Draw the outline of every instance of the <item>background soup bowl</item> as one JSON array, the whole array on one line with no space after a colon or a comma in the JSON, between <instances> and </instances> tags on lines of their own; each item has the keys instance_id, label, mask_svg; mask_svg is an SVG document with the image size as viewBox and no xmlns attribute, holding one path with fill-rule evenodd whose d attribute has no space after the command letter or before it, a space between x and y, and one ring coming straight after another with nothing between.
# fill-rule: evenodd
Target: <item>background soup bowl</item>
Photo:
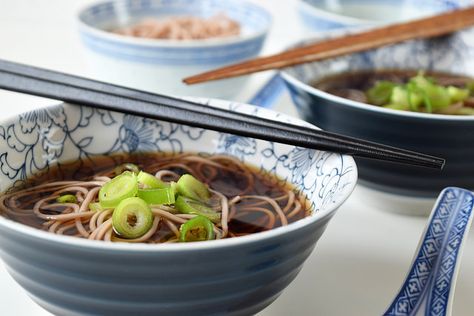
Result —
<instances>
[{"instance_id":1,"label":"background soup bowl","mask_svg":"<svg viewBox=\"0 0 474 316\"><path fill-rule=\"evenodd\" d=\"M302 23L307 31L314 32L319 32L327 30L351 28L365 26L370 26L378 24L390 23L417 18L450 10L472 3L471 0L408 0L401 1L395 0L330 0L299 0L298 7L298 13Z\"/></svg>"},{"instance_id":2,"label":"background soup bowl","mask_svg":"<svg viewBox=\"0 0 474 316\"><path fill-rule=\"evenodd\" d=\"M9 272L37 303L56 315L112 314L117 315L211 315L218 314L247 315L256 313L272 302L297 275L335 211L350 195L356 184L357 168L352 157L260 141L179 125L85 107L62 104L44 108L2 121L0 127L1 168L0 183L2 191L14 184L20 184L27 174L46 171L52 163L74 159L79 160L88 155L138 151L224 153L232 155L290 182L305 193L313 205L314 211L312 215L287 226L270 231L232 239L186 244L152 245L96 242L72 237L55 235L14 222L0 216L0 254ZM302 122L270 111L240 104L206 100L208 104L271 118L290 121L298 124Z\"/></svg>"},{"instance_id":3,"label":"background soup bowl","mask_svg":"<svg viewBox=\"0 0 474 316\"><path fill-rule=\"evenodd\" d=\"M82 10L78 17L80 36L85 48L86 58L92 76L101 80L160 93L180 95L207 96L226 98L236 95L245 84L246 77L193 86L187 86L181 82L185 77L221 66L257 56L261 50L271 23L271 16L267 11L249 2L240 0L182 0L178 1L138 0L136 1L109 1L96 4ZM127 26L148 17L161 18L172 16L194 16L206 18L222 12L240 24L242 33L238 36L225 38L213 38L202 40L163 40L138 38L114 34L108 31L121 27Z\"/></svg>"},{"instance_id":4,"label":"background soup bowl","mask_svg":"<svg viewBox=\"0 0 474 316\"><path fill-rule=\"evenodd\" d=\"M362 183L387 192L419 197L436 197L443 187L452 185L474 189L474 116L455 116L398 111L369 105L335 96L311 87L310 83L330 75L348 71L386 69L407 69L441 71L474 76L474 28L449 36L426 40L411 41L366 52L289 68L282 71L282 76L291 94L299 114L304 120L318 125L323 129L390 145L422 152L446 158L447 162L443 170L437 170L418 168L369 160L357 160Z\"/></svg>"}]
</instances>

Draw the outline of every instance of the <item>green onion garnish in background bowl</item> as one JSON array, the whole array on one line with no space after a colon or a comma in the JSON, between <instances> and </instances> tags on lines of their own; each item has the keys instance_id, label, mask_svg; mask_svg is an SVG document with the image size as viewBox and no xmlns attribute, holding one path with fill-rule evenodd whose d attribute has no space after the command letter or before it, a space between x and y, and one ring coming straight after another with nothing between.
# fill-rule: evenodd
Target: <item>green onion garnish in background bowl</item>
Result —
<instances>
[{"instance_id":1,"label":"green onion garnish in background bowl","mask_svg":"<svg viewBox=\"0 0 474 316\"><path fill-rule=\"evenodd\" d=\"M474 96L474 81L468 82L464 87L448 86L437 84L435 79L425 75L421 70L416 76L410 78L407 83L403 84L384 80L378 81L369 89L365 92L368 103L392 109L399 110L419 112L444 114L459 115L474 115L474 108L471 103L466 102L469 98Z\"/></svg>"}]
</instances>

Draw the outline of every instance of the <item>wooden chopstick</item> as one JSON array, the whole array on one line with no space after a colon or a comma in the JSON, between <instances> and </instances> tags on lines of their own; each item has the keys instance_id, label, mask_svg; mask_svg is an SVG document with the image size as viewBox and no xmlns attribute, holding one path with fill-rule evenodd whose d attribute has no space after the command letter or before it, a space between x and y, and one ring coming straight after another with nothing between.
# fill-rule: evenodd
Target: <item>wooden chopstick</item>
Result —
<instances>
[{"instance_id":1,"label":"wooden chopstick","mask_svg":"<svg viewBox=\"0 0 474 316\"><path fill-rule=\"evenodd\" d=\"M213 130L303 147L330 151L362 157L436 168L442 168L444 160L440 158L377 144L331 133L260 118L225 110L212 108L201 104L127 88L57 72L0 60L0 88L45 97L126 113Z\"/></svg>"},{"instance_id":2,"label":"wooden chopstick","mask_svg":"<svg viewBox=\"0 0 474 316\"><path fill-rule=\"evenodd\" d=\"M448 34L470 26L474 25L474 6L438 15L408 22L386 26L359 33L347 35L300 47L281 53L265 57L258 58L195 75L182 80L188 84L193 84L215 80L234 77L271 69L278 69L304 63L326 59L371 49L408 40L433 37Z\"/></svg>"}]
</instances>

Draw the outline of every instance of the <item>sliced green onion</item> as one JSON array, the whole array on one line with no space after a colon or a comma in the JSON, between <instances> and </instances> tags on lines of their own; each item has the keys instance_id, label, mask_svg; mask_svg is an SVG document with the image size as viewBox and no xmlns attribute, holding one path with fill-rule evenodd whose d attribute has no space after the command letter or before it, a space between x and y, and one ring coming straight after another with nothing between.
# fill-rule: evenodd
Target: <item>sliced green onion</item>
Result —
<instances>
[{"instance_id":1,"label":"sliced green onion","mask_svg":"<svg viewBox=\"0 0 474 316\"><path fill-rule=\"evenodd\" d=\"M468 98L470 93L468 89L462 89L452 86L448 86L447 91L450 97L451 103L454 103L462 101Z\"/></svg>"},{"instance_id":2,"label":"sliced green onion","mask_svg":"<svg viewBox=\"0 0 474 316\"><path fill-rule=\"evenodd\" d=\"M469 81L466 85L466 89L469 90L471 96L474 96L474 80Z\"/></svg>"},{"instance_id":3,"label":"sliced green onion","mask_svg":"<svg viewBox=\"0 0 474 316\"><path fill-rule=\"evenodd\" d=\"M432 79L424 76L424 74L421 70L420 72L418 72L417 76L411 78L409 82L413 84L418 88L423 90L430 89L434 84Z\"/></svg>"},{"instance_id":4,"label":"sliced green onion","mask_svg":"<svg viewBox=\"0 0 474 316\"><path fill-rule=\"evenodd\" d=\"M175 203L175 208L179 210L182 213L199 215L203 216L216 223L221 220L221 214L217 212L211 208L200 202L183 196L178 196Z\"/></svg>"},{"instance_id":5,"label":"sliced green onion","mask_svg":"<svg viewBox=\"0 0 474 316\"><path fill-rule=\"evenodd\" d=\"M428 113L432 113L433 111L433 107L431 102L429 98L425 92L424 97L424 102L427 114Z\"/></svg>"},{"instance_id":6,"label":"sliced green onion","mask_svg":"<svg viewBox=\"0 0 474 316\"><path fill-rule=\"evenodd\" d=\"M138 197L142 199L149 204L157 205L160 204L175 204L175 193L174 188L170 186L169 188L159 189L138 189Z\"/></svg>"},{"instance_id":7,"label":"sliced green onion","mask_svg":"<svg viewBox=\"0 0 474 316\"><path fill-rule=\"evenodd\" d=\"M441 86L437 86L433 85L430 89L425 90L431 103L433 110L446 107L450 105L451 101L447 89Z\"/></svg>"},{"instance_id":8,"label":"sliced green onion","mask_svg":"<svg viewBox=\"0 0 474 316\"><path fill-rule=\"evenodd\" d=\"M395 86L392 91L392 93L390 97L390 103L387 104L382 107L398 110L403 110L407 111L410 110L410 95L407 90L400 86Z\"/></svg>"},{"instance_id":9,"label":"sliced green onion","mask_svg":"<svg viewBox=\"0 0 474 316\"><path fill-rule=\"evenodd\" d=\"M171 180L170 185L171 189L175 192L175 196L178 192L178 187L176 182L172 181Z\"/></svg>"},{"instance_id":10,"label":"sliced green onion","mask_svg":"<svg viewBox=\"0 0 474 316\"><path fill-rule=\"evenodd\" d=\"M147 203L143 200L137 197L130 197L121 201L114 211L112 218L113 227L116 233L120 236L128 239L139 238L148 232L152 226L153 220L153 214Z\"/></svg>"},{"instance_id":11,"label":"sliced green onion","mask_svg":"<svg viewBox=\"0 0 474 316\"><path fill-rule=\"evenodd\" d=\"M205 184L198 180L190 174L183 174L179 179L177 183L178 192L179 194L192 199L204 202L208 202L211 196L211 194L208 188Z\"/></svg>"},{"instance_id":12,"label":"sliced green onion","mask_svg":"<svg viewBox=\"0 0 474 316\"><path fill-rule=\"evenodd\" d=\"M136 196L138 191L138 187L137 176L133 173L129 171L124 171L121 175L117 176L106 183L104 185L99 192L99 199L100 203L103 208L111 208L115 207L123 200L130 197Z\"/></svg>"},{"instance_id":13,"label":"sliced green onion","mask_svg":"<svg viewBox=\"0 0 474 316\"><path fill-rule=\"evenodd\" d=\"M126 171L129 171L134 173L137 174L140 172L140 168L136 165L132 163L123 163L115 168L114 171L115 175L117 176L121 174Z\"/></svg>"},{"instance_id":14,"label":"sliced green onion","mask_svg":"<svg viewBox=\"0 0 474 316\"><path fill-rule=\"evenodd\" d=\"M387 104L382 107L396 110L408 111L410 109L405 105L391 104Z\"/></svg>"},{"instance_id":15,"label":"sliced green onion","mask_svg":"<svg viewBox=\"0 0 474 316\"><path fill-rule=\"evenodd\" d=\"M434 113L455 114L470 114L471 110L459 106L462 106L461 102L466 100L474 94L474 81L468 82L465 88L461 88L453 86L444 86L437 84L433 78L426 76L421 70L417 75L411 78L406 84L402 85L388 81L379 81L365 93L370 104L380 105L386 108Z\"/></svg>"},{"instance_id":16,"label":"sliced green onion","mask_svg":"<svg viewBox=\"0 0 474 316\"><path fill-rule=\"evenodd\" d=\"M77 203L77 197L74 195L70 194L67 194L59 196L56 200L59 203Z\"/></svg>"},{"instance_id":17,"label":"sliced green onion","mask_svg":"<svg viewBox=\"0 0 474 316\"><path fill-rule=\"evenodd\" d=\"M145 172L141 170L138 174L137 179L138 179L138 183L143 185L148 188L166 188L167 186L168 185L153 175Z\"/></svg>"},{"instance_id":18,"label":"sliced green onion","mask_svg":"<svg viewBox=\"0 0 474 316\"><path fill-rule=\"evenodd\" d=\"M180 230L180 242L190 242L212 240L215 238L214 229L212 222L207 218L203 216L198 216L194 218L181 225Z\"/></svg>"},{"instance_id":19,"label":"sliced green onion","mask_svg":"<svg viewBox=\"0 0 474 316\"><path fill-rule=\"evenodd\" d=\"M382 105L389 103L391 95L393 90L396 85L395 83L388 81L378 81L372 88L367 91L366 95L368 99L368 103L381 106Z\"/></svg>"},{"instance_id":20,"label":"sliced green onion","mask_svg":"<svg viewBox=\"0 0 474 316\"><path fill-rule=\"evenodd\" d=\"M402 87L398 86L393 89L390 99L390 104L395 105L402 106L408 109L409 103L408 98L408 94L406 90Z\"/></svg>"},{"instance_id":21,"label":"sliced green onion","mask_svg":"<svg viewBox=\"0 0 474 316\"><path fill-rule=\"evenodd\" d=\"M474 108L468 107L463 107L459 109L454 113L452 114L461 115L474 115Z\"/></svg>"},{"instance_id":22,"label":"sliced green onion","mask_svg":"<svg viewBox=\"0 0 474 316\"><path fill-rule=\"evenodd\" d=\"M96 202L92 203L89 204L89 209L92 211L98 212L99 211L103 211L104 209L101 205L100 203Z\"/></svg>"},{"instance_id":23,"label":"sliced green onion","mask_svg":"<svg viewBox=\"0 0 474 316\"><path fill-rule=\"evenodd\" d=\"M410 109L410 110L414 111L418 111L420 106L423 104L423 94L417 86L410 82L406 84L406 88L408 95L408 101Z\"/></svg>"}]
</instances>

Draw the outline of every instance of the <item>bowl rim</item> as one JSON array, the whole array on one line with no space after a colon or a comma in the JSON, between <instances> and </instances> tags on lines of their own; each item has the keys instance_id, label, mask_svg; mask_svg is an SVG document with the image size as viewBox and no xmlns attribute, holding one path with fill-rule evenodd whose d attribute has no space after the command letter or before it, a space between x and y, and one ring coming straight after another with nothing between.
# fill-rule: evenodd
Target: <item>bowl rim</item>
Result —
<instances>
[{"instance_id":1,"label":"bowl rim","mask_svg":"<svg viewBox=\"0 0 474 316\"><path fill-rule=\"evenodd\" d=\"M336 96L313 87L297 78L284 69L279 72L284 81L309 93L339 104L345 106L352 107L361 110L378 113L383 115L396 116L403 118L408 118L422 120L456 121L467 122L474 121L474 115L452 115L431 113L427 113L404 111L385 108L360 102L347 99L342 97Z\"/></svg>"},{"instance_id":2,"label":"bowl rim","mask_svg":"<svg viewBox=\"0 0 474 316\"><path fill-rule=\"evenodd\" d=\"M286 226L282 226L271 230L234 238L188 243L155 244L135 243L121 243L123 242L110 243L102 241L90 240L70 236L53 234L49 232L40 230L14 221L3 216L0 216L0 230L7 229L27 237L49 242L64 246L73 246L87 250L99 250L113 252L126 252L138 253L142 252L151 253L157 252L162 253L190 252L244 246L267 241L275 237L282 237L296 231L330 219L341 205L351 196L357 184L358 176L358 169L353 157L346 155L341 156L348 160L350 164L354 166L351 176L353 180L351 188L344 190L345 194L336 202L327 207L327 209L319 211ZM317 127L302 120L279 112L268 109L263 109L268 113L279 114L279 117L288 118L294 124ZM30 111L37 111L51 106L64 105L69 103L57 102L52 104L36 108ZM0 122L10 121L14 119L19 115L30 112L28 111L2 118ZM206 99L215 101L216 104L220 102L231 103L236 102L219 99ZM257 106L244 103L238 103L244 107L257 108ZM0 196L4 196L1 191Z\"/></svg>"},{"instance_id":3,"label":"bowl rim","mask_svg":"<svg viewBox=\"0 0 474 316\"><path fill-rule=\"evenodd\" d=\"M337 22L342 22L340 23L348 24L347 26L354 24L372 25L383 24L384 22L382 21L366 19L359 18L347 15L340 14L333 12L328 11L316 6L312 5L304 0L298 0L300 8L298 9L305 11L305 12L309 11L313 15L321 16L326 17Z\"/></svg>"},{"instance_id":4,"label":"bowl rim","mask_svg":"<svg viewBox=\"0 0 474 316\"><path fill-rule=\"evenodd\" d=\"M370 26L381 25L391 23L386 21L358 18L353 16L341 14L329 11L317 6L313 5L309 3L305 0L297 0L300 6L300 10L309 11L314 15L326 17L337 22L343 23L347 24L348 27L353 26L363 25ZM427 16L435 14L434 12L430 12Z\"/></svg>"},{"instance_id":5,"label":"bowl rim","mask_svg":"<svg viewBox=\"0 0 474 316\"><path fill-rule=\"evenodd\" d=\"M270 12L261 6L246 0L238 0L239 5L244 5L252 8L265 16L267 23L263 29L263 30L249 34L219 38L213 38L198 40L184 40L162 39L155 39L141 38L116 34L104 30L90 25L83 21L83 15L87 12L100 5L107 3L111 3L116 2L113 0L106 0L87 5L80 9L76 15L76 22L78 25L80 32L89 33L96 37L120 44L139 46L170 48L190 48L209 47L230 45L250 41L267 35L273 23L273 18ZM167 4L160 4L165 6Z\"/></svg>"}]
</instances>

